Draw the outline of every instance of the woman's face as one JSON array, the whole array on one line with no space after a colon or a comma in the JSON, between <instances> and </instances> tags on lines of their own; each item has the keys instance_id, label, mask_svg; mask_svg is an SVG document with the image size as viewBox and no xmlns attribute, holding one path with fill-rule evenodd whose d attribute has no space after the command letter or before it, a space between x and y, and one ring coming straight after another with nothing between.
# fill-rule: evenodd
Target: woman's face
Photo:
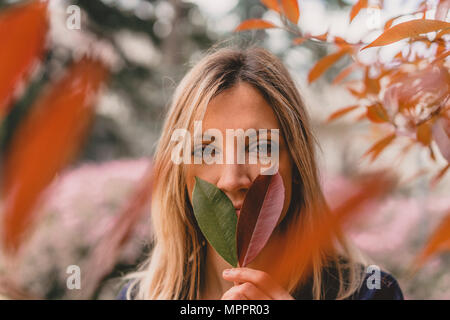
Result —
<instances>
[{"instance_id":1,"label":"woman's face","mask_svg":"<svg viewBox=\"0 0 450 320\"><path fill-rule=\"evenodd\" d=\"M226 142L226 129L244 129L255 129L257 133L259 129L267 129L267 133L272 129L279 129L279 150L278 171L283 179L285 190L285 199L282 213L278 223L282 221L289 207L291 198L292 184L293 162L289 152L278 121L272 109L256 88L244 81L221 93L212 99L208 105L202 124L202 131L204 132L209 129L219 129L223 137L223 145L218 146L223 153L223 164L214 163L208 164L204 162L195 165L193 159L190 164L186 164L186 180L189 197L192 204L192 194L195 182L195 176L214 184L226 194L232 202L235 208L241 207L247 191L256 177L260 174L262 169L271 166L262 163L258 160L256 164L249 164L249 153L254 152L255 148L248 145L250 140L246 138L246 155L244 164L239 164L236 157L237 151L236 137L234 144L234 160L231 165L225 162L227 149ZM266 148L268 152L271 134L268 139L257 140L258 148ZM203 148L212 142L210 141L203 141Z\"/></svg>"}]
</instances>

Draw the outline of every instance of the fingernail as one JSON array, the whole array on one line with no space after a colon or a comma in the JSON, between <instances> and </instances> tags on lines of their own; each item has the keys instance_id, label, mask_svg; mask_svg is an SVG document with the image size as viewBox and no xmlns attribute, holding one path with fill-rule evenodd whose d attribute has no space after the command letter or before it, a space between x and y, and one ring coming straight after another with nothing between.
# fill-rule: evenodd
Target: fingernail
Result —
<instances>
[{"instance_id":1,"label":"fingernail","mask_svg":"<svg viewBox=\"0 0 450 320\"><path fill-rule=\"evenodd\" d=\"M232 270L230 269L225 269L223 272L224 275L230 275L232 272Z\"/></svg>"}]
</instances>

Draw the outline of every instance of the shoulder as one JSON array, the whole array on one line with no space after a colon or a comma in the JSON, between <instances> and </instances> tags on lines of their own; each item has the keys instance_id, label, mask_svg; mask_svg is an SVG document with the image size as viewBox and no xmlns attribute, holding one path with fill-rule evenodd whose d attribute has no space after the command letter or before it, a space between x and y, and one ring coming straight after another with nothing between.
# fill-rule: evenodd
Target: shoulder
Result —
<instances>
[{"instance_id":1,"label":"shoulder","mask_svg":"<svg viewBox=\"0 0 450 320\"><path fill-rule=\"evenodd\" d=\"M371 268L359 263L354 267L355 272L360 272L360 279L359 288L350 296L344 299L349 300L404 300L402 291L396 279L389 273L379 268ZM324 299L328 300L332 300L336 299L342 281L349 284L349 270L345 268L342 271L342 279L339 275L335 261L331 263L323 268L322 277L322 284ZM294 299L313 299L312 291L313 287L313 280L311 275L306 282L293 293ZM346 262L345 259L340 261L344 266Z\"/></svg>"},{"instance_id":2,"label":"shoulder","mask_svg":"<svg viewBox=\"0 0 450 320\"><path fill-rule=\"evenodd\" d=\"M402 300L404 299L402 291L396 279L390 273L375 265L366 265L361 263L357 263L361 274L362 279L358 290L346 299L359 300ZM344 263L349 261L344 257L342 257Z\"/></svg>"},{"instance_id":3,"label":"shoulder","mask_svg":"<svg viewBox=\"0 0 450 320\"><path fill-rule=\"evenodd\" d=\"M402 291L396 279L392 275L387 272L380 270L375 270L374 272L366 274L364 278L360 288L351 298L355 300L403 300L404 298Z\"/></svg>"},{"instance_id":4,"label":"shoulder","mask_svg":"<svg viewBox=\"0 0 450 320\"><path fill-rule=\"evenodd\" d=\"M116 300L128 300L127 297L127 292L130 287L131 286L133 285L133 281L128 281L130 282L125 283L118 294L116 298ZM130 296L131 296L131 300L134 300L137 292L137 285L136 285L130 290L132 290Z\"/></svg>"}]
</instances>

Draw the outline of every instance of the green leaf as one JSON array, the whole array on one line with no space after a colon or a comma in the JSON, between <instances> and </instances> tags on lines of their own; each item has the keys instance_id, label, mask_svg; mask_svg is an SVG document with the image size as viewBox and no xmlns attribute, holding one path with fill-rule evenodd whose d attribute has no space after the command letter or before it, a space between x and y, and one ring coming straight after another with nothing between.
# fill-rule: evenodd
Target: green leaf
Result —
<instances>
[{"instance_id":1,"label":"green leaf","mask_svg":"<svg viewBox=\"0 0 450 320\"><path fill-rule=\"evenodd\" d=\"M216 251L221 256L235 268L238 264L236 238L237 216L234 206L226 194L214 185L207 182L195 176L196 181L193 192L193 204L194 214L200 229L207 240Z\"/></svg>"}]
</instances>

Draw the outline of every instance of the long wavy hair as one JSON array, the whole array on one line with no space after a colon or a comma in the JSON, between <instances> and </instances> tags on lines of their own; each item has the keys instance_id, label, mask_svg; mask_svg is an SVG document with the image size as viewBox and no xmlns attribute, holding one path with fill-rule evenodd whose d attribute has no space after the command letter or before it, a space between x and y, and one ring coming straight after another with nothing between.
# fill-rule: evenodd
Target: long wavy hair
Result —
<instances>
[{"instance_id":1,"label":"long wavy hair","mask_svg":"<svg viewBox=\"0 0 450 320\"><path fill-rule=\"evenodd\" d=\"M285 228L296 219L300 219L302 228L312 228L317 217L311 216L313 212L327 212L328 208L320 184L315 152L317 141L313 135L303 100L289 72L278 58L265 49L254 46L239 48L234 45L220 48L213 47L186 74L176 89L168 111L154 157L154 177L151 209L152 249L147 259L139 267L137 271L127 275L124 279L132 279L126 295L129 300L133 291L133 299L199 299L201 286L204 276L206 249L203 236L196 222L188 195L186 182L184 178L186 167L182 164L178 165L171 161L171 156L174 145L171 141L172 131L178 128L192 130L194 121L202 119L209 101L215 96L241 82L246 82L258 89L272 108L280 124L282 132L287 142L294 165L294 174L300 178L301 183L293 183L291 201L287 214L277 228ZM336 268L339 285L336 298L341 299L348 297L358 289L362 281L361 262L364 258L342 234L338 232L332 253L317 252L311 262L311 297L318 299L324 298L323 270L327 263L332 260ZM293 272L287 290L292 293L296 290L301 282L302 274ZM323 210L312 210L319 207Z\"/></svg>"}]
</instances>

